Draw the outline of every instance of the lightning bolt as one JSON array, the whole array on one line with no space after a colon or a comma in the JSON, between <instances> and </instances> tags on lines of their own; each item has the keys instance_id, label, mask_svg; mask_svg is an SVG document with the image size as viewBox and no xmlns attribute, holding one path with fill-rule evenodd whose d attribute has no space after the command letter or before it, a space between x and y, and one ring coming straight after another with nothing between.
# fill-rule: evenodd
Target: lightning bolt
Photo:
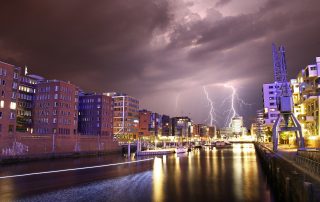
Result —
<instances>
[{"instance_id":1,"label":"lightning bolt","mask_svg":"<svg viewBox=\"0 0 320 202\"><path fill-rule=\"evenodd\" d=\"M238 115L236 107L236 103L240 103L240 105L249 106L253 105L248 103L247 103L242 99L241 99L237 93L237 89L232 85L230 83L227 83L223 84L219 84L219 86L223 86L223 87L231 89L231 95L226 98L222 101L222 104L225 105L229 100L230 104L230 109L224 112L227 113L225 126L227 126L231 127L232 122L232 118L233 118Z\"/></svg>"},{"instance_id":2,"label":"lightning bolt","mask_svg":"<svg viewBox=\"0 0 320 202\"><path fill-rule=\"evenodd\" d=\"M215 113L213 103L214 102L210 99L209 94L206 88L206 86L203 86L203 90L207 100L210 107L209 113L210 121L210 126L213 126L213 123L217 121L215 119L214 116L215 118Z\"/></svg>"},{"instance_id":3,"label":"lightning bolt","mask_svg":"<svg viewBox=\"0 0 320 202\"><path fill-rule=\"evenodd\" d=\"M224 87L227 88L231 89L232 93L230 97L231 103L231 104L228 116L227 116L229 120L229 116L230 118L230 120L228 126L231 127L232 122L232 118L234 118L237 114L235 106L235 98L237 97L236 90L237 89L233 88L235 87L229 84L224 84Z\"/></svg>"}]
</instances>

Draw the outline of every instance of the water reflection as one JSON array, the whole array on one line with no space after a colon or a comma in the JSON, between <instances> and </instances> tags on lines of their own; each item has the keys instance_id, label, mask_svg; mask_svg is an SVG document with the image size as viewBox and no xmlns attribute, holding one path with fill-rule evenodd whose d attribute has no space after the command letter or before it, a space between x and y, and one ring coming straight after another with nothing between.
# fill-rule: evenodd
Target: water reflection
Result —
<instances>
[{"instance_id":1,"label":"water reflection","mask_svg":"<svg viewBox=\"0 0 320 202\"><path fill-rule=\"evenodd\" d=\"M270 201L272 197L260 167L257 161L255 150L252 144L234 144L232 148L228 148L220 149L210 148L199 150L195 150L186 155L173 155L165 158L166 163L161 163L165 160L157 157L154 161L153 174L154 172L153 183L153 201L243 201Z\"/></svg>"},{"instance_id":2,"label":"water reflection","mask_svg":"<svg viewBox=\"0 0 320 202\"><path fill-rule=\"evenodd\" d=\"M77 201L77 197L81 197L85 201L89 200L106 201L152 201L156 202L169 201L181 201L185 202L190 201L272 201L273 198L257 160L256 154L252 144L234 144L232 148L217 149L213 148L209 149L195 150L190 153L156 157L150 164L151 168L143 164L130 165L130 167L121 167L113 169L113 172L122 173L122 177L114 179L104 180L100 182L83 186L78 186L35 197L39 201L50 201L53 197L55 201L72 199L67 201ZM93 173L82 173L86 177L90 177ZM124 172L126 168L130 170L130 175ZM108 171L102 169L101 173ZM143 169L135 169L143 166ZM105 174L100 175L105 176Z\"/></svg>"}]
</instances>

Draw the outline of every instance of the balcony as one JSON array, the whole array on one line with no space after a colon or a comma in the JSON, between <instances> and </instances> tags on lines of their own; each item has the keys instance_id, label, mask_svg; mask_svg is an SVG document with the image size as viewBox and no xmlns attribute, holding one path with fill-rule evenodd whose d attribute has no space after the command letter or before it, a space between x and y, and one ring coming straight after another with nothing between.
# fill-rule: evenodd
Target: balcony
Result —
<instances>
[{"instance_id":1,"label":"balcony","mask_svg":"<svg viewBox=\"0 0 320 202\"><path fill-rule=\"evenodd\" d=\"M300 122L303 123L308 123L316 121L315 120L313 116L309 116L304 114L302 115L303 114L299 115L297 116L299 117L297 117Z\"/></svg>"}]
</instances>

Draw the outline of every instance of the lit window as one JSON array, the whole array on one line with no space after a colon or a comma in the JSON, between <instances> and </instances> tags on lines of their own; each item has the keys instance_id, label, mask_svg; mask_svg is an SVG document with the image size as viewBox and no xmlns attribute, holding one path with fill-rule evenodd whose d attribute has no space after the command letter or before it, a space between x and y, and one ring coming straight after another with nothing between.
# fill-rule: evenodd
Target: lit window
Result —
<instances>
[{"instance_id":1,"label":"lit window","mask_svg":"<svg viewBox=\"0 0 320 202\"><path fill-rule=\"evenodd\" d=\"M15 110L16 108L16 102L11 102L10 105L10 109Z\"/></svg>"},{"instance_id":2,"label":"lit window","mask_svg":"<svg viewBox=\"0 0 320 202\"><path fill-rule=\"evenodd\" d=\"M0 102L0 108L4 108L4 101L2 99Z\"/></svg>"}]
</instances>

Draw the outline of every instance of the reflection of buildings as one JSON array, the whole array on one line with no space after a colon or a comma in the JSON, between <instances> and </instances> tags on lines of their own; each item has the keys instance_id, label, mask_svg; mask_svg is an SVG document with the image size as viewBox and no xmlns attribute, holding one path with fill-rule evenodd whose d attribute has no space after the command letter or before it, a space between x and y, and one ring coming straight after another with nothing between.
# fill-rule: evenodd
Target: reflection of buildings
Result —
<instances>
[{"instance_id":1,"label":"reflection of buildings","mask_svg":"<svg viewBox=\"0 0 320 202\"><path fill-rule=\"evenodd\" d=\"M139 101L135 98L126 94L120 93L107 93L108 96L112 96L114 104L114 112L113 131L114 135L119 136L119 135L124 137L131 138L136 138L138 134L139 118Z\"/></svg>"}]
</instances>

